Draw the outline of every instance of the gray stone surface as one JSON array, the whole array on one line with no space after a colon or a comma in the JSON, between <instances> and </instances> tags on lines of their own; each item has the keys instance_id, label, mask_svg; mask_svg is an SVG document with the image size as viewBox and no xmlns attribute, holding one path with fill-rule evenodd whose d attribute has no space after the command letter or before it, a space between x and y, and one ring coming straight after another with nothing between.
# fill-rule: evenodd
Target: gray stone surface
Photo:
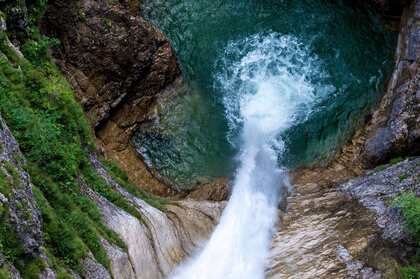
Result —
<instances>
[{"instance_id":1,"label":"gray stone surface","mask_svg":"<svg viewBox=\"0 0 420 279\"><path fill-rule=\"evenodd\" d=\"M352 180L340 186L340 188L344 193L357 200L364 206L372 211L376 214L376 222L383 232L383 238L397 242L408 238L404 228L404 222L400 211L390 205L392 201L399 194L410 191L420 196L420 157L408 159L395 165L389 166L380 171L372 171L366 175Z\"/></svg>"},{"instance_id":2,"label":"gray stone surface","mask_svg":"<svg viewBox=\"0 0 420 279\"><path fill-rule=\"evenodd\" d=\"M12 190L10 194L7 198L7 205L9 209L10 222L14 227L26 253L34 255L39 255L41 246L43 245L42 230L41 231L42 221L41 214L33 197L31 181L29 175L23 168L24 160L19 148L18 144L4 121L0 115L0 123L3 128L0 132L0 144L2 147L0 150L0 168L12 185Z\"/></svg>"}]
</instances>

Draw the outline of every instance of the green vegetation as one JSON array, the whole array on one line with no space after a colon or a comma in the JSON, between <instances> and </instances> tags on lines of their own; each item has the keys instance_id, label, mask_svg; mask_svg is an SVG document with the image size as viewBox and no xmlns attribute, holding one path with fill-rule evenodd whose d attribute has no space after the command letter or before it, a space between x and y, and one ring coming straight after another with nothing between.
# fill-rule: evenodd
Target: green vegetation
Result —
<instances>
[{"instance_id":1,"label":"green vegetation","mask_svg":"<svg viewBox=\"0 0 420 279\"><path fill-rule=\"evenodd\" d=\"M401 268L401 275L403 279L419 279L420 277L420 272L416 267L408 266L410 267L405 267Z\"/></svg>"},{"instance_id":2,"label":"green vegetation","mask_svg":"<svg viewBox=\"0 0 420 279\"><path fill-rule=\"evenodd\" d=\"M401 182L402 182L408 178L407 174L403 174L399 176L400 183Z\"/></svg>"},{"instance_id":3,"label":"green vegetation","mask_svg":"<svg viewBox=\"0 0 420 279\"><path fill-rule=\"evenodd\" d=\"M10 193L11 189L10 184L5 174L1 168L0 169L0 193L1 193L7 197Z\"/></svg>"},{"instance_id":4,"label":"green vegetation","mask_svg":"<svg viewBox=\"0 0 420 279\"><path fill-rule=\"evenodd\" d=\"M389 163L392 165L396 164L404 160L404 158L402 157L397 157L390 159Z\"/></svg>"},{"instance_id":5,"label":"green vegetation","mask_svg":"<svg viewBox=\"0 0 420 279\"><path fill-rule=\"evenodd\" d=\"M41 259L25 253L24 249L20 240L15 234L14 229L8 221L9 219L9 210L7 207L2 209L0 205L0 249L3 255L7 261L14 263L15 267L21 271L23 278L28 279L32 279L38 278L38 276L45 266L45 263ZM6 278L10 278L7 271L0 269L0 279Z\"/></svg>"},{"instance_id":6,"label":"green vegetation","mask_svg":"<svg viewBox=\"0 0 420 279\"><path fill-rule=\"evenodd\" d=\"M15 136L27 161L25 168L31 176L34 187L34 195L43 217L43 231L46 251L49 259L48 264L56 270L59 278L69 278L68 267L82 275L81 262L91 251L97 261L109 269L110 264L105 251L101 244L102 238L126 250L124 242L112 231L107 228L103 222L98 207L82 193L80 182L85 181L87 185L112 202L141 220L141 216L135 208L99 176L90 164L88 154L95 150L93 136L82 109L75 99L72 89L55 65L51 62L48 49L59 44L57 40L42 36L34 24L43 13L47 0L34 0L27 4L30 26L24 36L20 36L22 56L11 47L7 34L0 32L0 112ZM38 258L27 258L12 228L8 223L8 208L0 208L0 249L5 255L6 259L19 269L24 278L35 278L47 264ZM114 165L106 163L112 176L129 191L157 207L161 207L165 201L148 195L129 183L126 175ZM2 166L9 176L0 169L0 192L8 196L12 186L16 186L21 179L15 167L6 162ZM4 271L0 269L0 279L7 278ZM11 4L0 1L0 8Z\"/></svg>"},{"instance_id":7,"label":"green vegetation","mask_svg":"<svg viewBox=\"0 0 420 279\"><path fill-rule=\"evenodd\" d=\"M402 210L405 220L406 227L409 233L414 237L416 241L420 243L420 198L413 193L406 193L398 197L395 201L395 205Z\"/></svg>"},{"instance_id":8,"label":"green vegetation","mask_svg":"<svg viewBox=\"0 0 420 279\"><path fill-rule=\"evenodd\" d=\"M46 49L51 40L41 37L38 33L33 33L37 39L29 40L22 48L24 55L30 59L29 61L14 55L7 45L7 39L3 37L0 48L4 56L0 58L0 111L9 124L25 155L29 162L27 167L35 185L39 188L37 199L42 210L46 242L55 256L76 270L80 270L80 260L84 258L89 250L93 253L96 259L105 266L109 268L109 262L104 249L99 242L102 237L120 246L122 241L105 229L97 213L93 218L92 210L86 211L86 207L95 208L93 203L86 205L86 199L81 193L77 181L78 177L83 176L83 171L88 168L87 153L86 149L93 148L92 139L89 128L82 110L74 99L72 91L53 64L49 60ZM16 170L11 166L5 164L6 169L12 175L14 182L18 178ZM35 265L31 265L28 272L24 273L25 278L31 278L31 274L35 274Z\"/></svg>"},{"instance_id":9,"label":"green vegetation","mask_svg":"<svg viewBox=\"0 0 420 279\"><path fill-rule=\"evenodd\" d=\"M9 279L11 278L9 272L6 270L2 268L0 268L0 279Z\"/></svg>"},{"instance_id":10,"label":"green vegetation","mask_svg":"<svg viewBox=\"0 0 420 279\"><path fill-rule=\"evenodd\" d=\"M115 162L108 160L102 160L103 163L116 182L125 188L131 194L140 198L149 204L161 210L164 210L164 206L168 201L163 198L154 196L144 191L135 185L131 184L126 173L121 170Z\"/></svg>"},{"instance_id":11,"label":"green vegetation","mask_svg":"<svg viewBox=\"0 0 420 279\"><path fill-rule=\"evenodd\" d=\"M395 206L401 209L405 219L406 229L412 236L418 245L418 251L416 256L411 259L411 265L406 267L401 268L402 277L405 279L420 279L420 215L420 198L413 193L405 193L397 198L394 202Z\"/></svg>"},{"instance_id":12,"label":"green vegetation","mask_svg":"<svg viewBox=\"0 0 420 279\"><path fill-rule=\"evenodd\" d=\"M385 170L388 166L397 164L401 162L406 159L403 157L396 157L391 159L390 159L388 163L384 164L383 164L376 166L374 170L378 172L381 171Z\"/></svg>"}]
</instances>

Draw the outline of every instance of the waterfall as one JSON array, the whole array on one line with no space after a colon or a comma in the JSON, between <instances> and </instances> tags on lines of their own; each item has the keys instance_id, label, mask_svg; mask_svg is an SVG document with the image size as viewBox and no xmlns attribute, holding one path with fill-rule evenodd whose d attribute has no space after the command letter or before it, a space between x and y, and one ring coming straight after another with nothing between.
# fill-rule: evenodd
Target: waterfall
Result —
<instances>
[{"instance_id":1,"label":"waterfall","mask_svg":"<svg viewBox=\"0 0 420 279\"><path fill-rule=\"evenodd\" d=\"M174 279L264 279L264 266L276 224L278 213L277 209L280 195L285 191L288 184L287 170L278 165L278 160L284 149L282 135L284 131L300 121L304 121L309 114L314 103L319 96L315 86L311 81L315 75L319 74L318 59L311 57L309 50L299 43L296 38L275 33L254 35L238 41L230 42L218 64L219 72L216 85L222 93L226 114L230 127L229 140L241 150L238 158L239 166L234 177L232 194L219 223L206 245L194 256L181 265L169 278Z\"/></svg>"}]
</instances>

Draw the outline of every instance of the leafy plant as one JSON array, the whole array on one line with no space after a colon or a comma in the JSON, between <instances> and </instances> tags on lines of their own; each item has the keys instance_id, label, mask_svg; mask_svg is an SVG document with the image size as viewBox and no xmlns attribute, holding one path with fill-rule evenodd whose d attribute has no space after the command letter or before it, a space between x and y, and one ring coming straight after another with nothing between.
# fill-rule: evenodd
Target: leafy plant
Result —
<instances>
[{"instance_id":1,"label":"leafy plant","mask_svg":"<svg viewBox=\"0 0 420 279\"><path fill-rule=\"evenodd\" d=\"M419 246L420 242L420 198L413 193L406 193L396 198L393 205L401 209L405 219L405 223L407 230L412 236L416 241ZM401 274L404 279L420 279L420 257L413 257L411 260L412 264L411 266L403 267L401 269Z\"/></svg>"}]
</instances>

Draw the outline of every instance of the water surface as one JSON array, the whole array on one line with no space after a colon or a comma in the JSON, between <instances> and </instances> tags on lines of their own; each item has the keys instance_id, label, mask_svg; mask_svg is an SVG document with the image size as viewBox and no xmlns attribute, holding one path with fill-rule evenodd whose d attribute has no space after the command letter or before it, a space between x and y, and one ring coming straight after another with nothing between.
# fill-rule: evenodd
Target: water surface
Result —
<instances>
[{"instance_id":1,"label":"water surface","mask_svg":"<svg viewBox=\"0 0 420 279\"><path fill-rule=\"evenodd\" d=\"M230 114L226 99L227 92L241 89L240 84L230 84L229 91L220 81L227 77L234 77L231 65L238 62L253 47L245 43L246 38L266 38L270 33L280 36L290 36L305 47L309 57L316 58L317 75L310 76L311 82L315 84L314 95L321 96L304 119L295 122L282 133L283 150L278 159L280 164L290 168L304 164L326 162L349 137L369 109L378 99L387 72L391 68L395 36L383 30L377 16L367 11L353 8L341 1L277 0L142 0L142 13L163 31L173 44L181 65L188 89L186 94L162 108L159 126L140 130L134 139L138 150L161 175L184 187L189 187L198 181L205 181L213 177L232 174L236 165L235 155L240 148L242 120L234 121L235 114ZM242 46L237 45L237 51L229 51L229 45L243 42ZM282 58L281 48L277 48L278 56Z\"/></svg>"}]
</instances>

